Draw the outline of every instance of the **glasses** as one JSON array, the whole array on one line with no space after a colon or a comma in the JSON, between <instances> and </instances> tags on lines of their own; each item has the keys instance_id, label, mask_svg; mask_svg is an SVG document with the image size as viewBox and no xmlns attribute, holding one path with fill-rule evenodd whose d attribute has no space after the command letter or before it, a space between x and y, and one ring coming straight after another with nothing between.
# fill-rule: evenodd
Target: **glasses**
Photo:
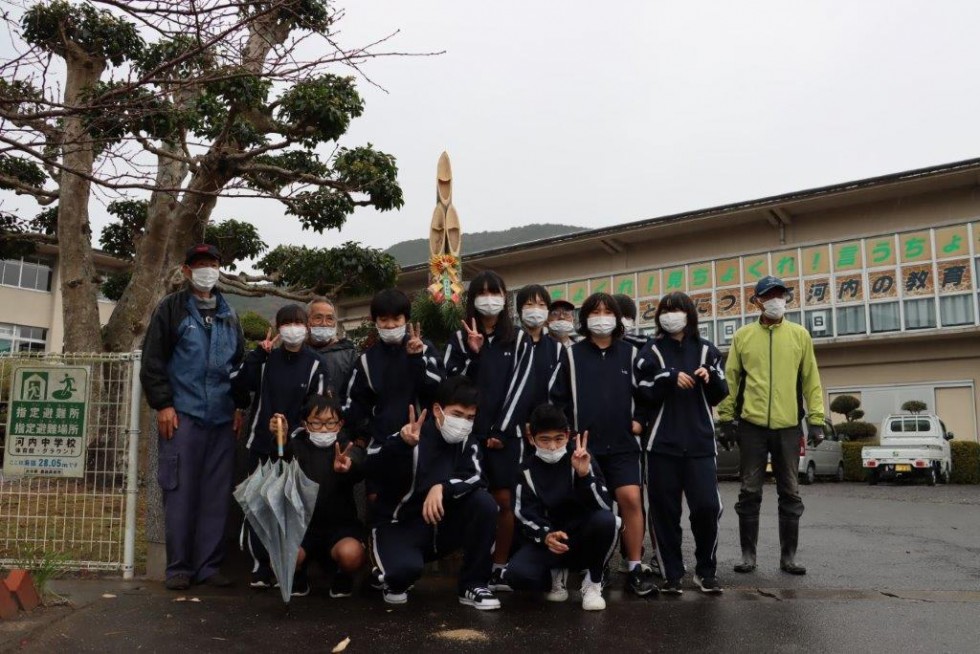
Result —
<instances>
[{"instance_id":1,"label":"glasses","mask_svg":"<svg viewBox=\"0 0 980 654\"><path fill-rule=\"evenodd\" d=\"M571 311L566 309L557 309L549 312L549 317L561 318L559 317L570 318L575 314Z\"/></svg>"},{"instance_id":2,"label":"glasses","mask_svg":"<svg viewBox=\"0 0 980 654\"><path fill-rule=\"evenodd\" d=\"M318 421L319 420L306 421L307 428L315 431L319 431L322 429L332 429L338 427L341 422L338 420L335 419L324 422Z\"/></svg>"},{"instance_id":3,"label":"glasses","mask_svg":"<svg viewBox=\"0 0 980 654\"><path fill-rule=\"evenodd\" d=\"M559 436L536 436L534 439L536 445L545 446L553 449L564 446L568 442L569 438L566 434Z\"/></svg>"}]
</instances>

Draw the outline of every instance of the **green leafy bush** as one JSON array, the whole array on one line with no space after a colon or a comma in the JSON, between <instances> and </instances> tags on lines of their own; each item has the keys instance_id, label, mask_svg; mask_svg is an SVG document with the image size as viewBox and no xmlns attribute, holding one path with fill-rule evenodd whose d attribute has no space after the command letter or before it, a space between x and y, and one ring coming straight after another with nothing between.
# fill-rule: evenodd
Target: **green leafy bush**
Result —
<instances>
[{"instance_id":1,"label":"green leafy bush","mask_svg":"<svg viewBox=\"0 0 980 654\"><path fill-rule=\"evenodd\" d=\"M253 311L245 311L239 318L246 340L256 342L265 340L271 325L269 321L259 314Z\"/></svg>"},{"instance_id":2,"label":"green leafy bush","mask_svg":"<svg viewBox=\"0 0 980 654\"><path fill-rule=\"evenodd\" d=\"M951 482L958 484L980 484L980 443L964 441L951 441L952 470Z\"/></svg>"},{"instance_id":3,"label":"green leafy bush","mask_svg":"<svg viewBox=\"0 0 980 654\"><path fill-rule=\"evenodd\" d=\"M845 470L845 481L864 481L866 477L866 472L862 465L862 449L866 446L873 446L878 444L877 439L860 442L842 442L843 461Z\"/></svg>"},{"instance_id":4,"label":"green leafy bush","mask_svg":"<svg viewBox=\"0 0 980 654\"><path fill-rule=\"evenodd\" d=\"M861 404L859 399L850 395L840 395L831 402L830 407L831 412L840 414L851 420L851 413L859 408Z\"/></svg>"},{"instance_id":5,"label":"green leafy bush","mask_svg":"<svg viewBox=\"0 0 980 654\"><path fill-rule=\"evenodd\" d=\"M871 423L860 421L851 421L834 425L836 432L848 441L862 441L862 444L867 444L867 441L876 437L877 433L877 427Z\"/></svg>"},{"instance_id":6,"label":"green leafy bush","mask_svg":"<svg viewBox=\"0 0 980 654\"><path fill-rule=\"evenodd\" d=\"M909 400L902 404L901 409L913 414L918 414L927 410L928 408L927 404L924 402L916 400Z\"/></svg>"}]
</instances>

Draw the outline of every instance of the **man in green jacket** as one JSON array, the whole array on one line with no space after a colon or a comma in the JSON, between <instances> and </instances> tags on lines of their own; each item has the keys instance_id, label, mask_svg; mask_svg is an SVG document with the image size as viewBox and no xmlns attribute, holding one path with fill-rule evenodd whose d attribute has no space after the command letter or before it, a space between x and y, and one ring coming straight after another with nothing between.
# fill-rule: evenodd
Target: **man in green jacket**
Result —
<instances>
[{"instance_id":1,"label":"man in green jacket","mask_svg":"<svg viewBox=\"0 0 980 654\"><path fill-rule=\"evenodd\" d=\"M777 484L781 569L790 574L803 575L807 569L795 562L800 518L804 509L798 487L799 444L802 418L807 415L809 441L819 443L823 437L824 407L822 390L811 337L804 327L783 319L789 292L782 280L767 275L758 281L752 301L763 312L758 321L743 326L735 334L726 364L726 375L732 392L718 407L722 443L730 447L737 439L740 450L741 489L735 509L739 517L742 562L734 567L736 572L747 573L755 569L761 499L767 461L770 455Z\"/></svg>"}]
</instances>

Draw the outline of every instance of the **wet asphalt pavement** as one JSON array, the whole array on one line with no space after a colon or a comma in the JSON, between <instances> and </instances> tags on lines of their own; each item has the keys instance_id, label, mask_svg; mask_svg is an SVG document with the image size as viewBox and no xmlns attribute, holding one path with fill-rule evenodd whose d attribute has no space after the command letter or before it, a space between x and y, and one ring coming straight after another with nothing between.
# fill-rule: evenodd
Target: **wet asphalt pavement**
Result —
<instances>
[{"instance_id":1,"label":"wet asphalt pavement","mask_svg":"<svg viewBox=\"0 0 980 654\"><path fill-rule=\"evenodd\" d=\"M294 598L287 614L276 591L256 592L242 586L229 590L197 588L181 593L167 592L156 582L70 581L57 586L79 609L51 609L31 633L26 626L18 638L0 628L0 650L55 651L295 651L328 652L345 637L352 639L346 652L470 652L602 651L639 652L665 650L757 652L811 652L886 651L975 652L980 640L980 487L871 486L827 483L804 488L805 510L799 560L810 568L805 578L779 573L774 486L766 486L758 572L739 576L730 570L737 557L737 519L730 509L723 515L719 551L719 576L727 591L720 597L705 597L688 584L683 597L638 599L622 593L622 575L615 574L606 595L609 605L605 612L584 613L575 592L560 606L528 594L502 593L503 610L483 613L456 603L453 578L431 575L418 584L405 607L388 607L375 592L366 589L352 599L331 600L322 581L308 598ZM722 496L727 508L734 504L737 484L722 483ZM232 563L228 572L241 572L241 565Z\"/></svg>"}]
</instances>

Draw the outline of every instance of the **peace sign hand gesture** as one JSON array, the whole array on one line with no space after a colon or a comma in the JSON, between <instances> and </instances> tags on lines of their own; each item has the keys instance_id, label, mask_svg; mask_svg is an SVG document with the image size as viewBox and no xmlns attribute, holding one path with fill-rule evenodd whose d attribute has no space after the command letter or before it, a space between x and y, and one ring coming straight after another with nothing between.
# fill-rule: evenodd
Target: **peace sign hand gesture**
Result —
<instances>
[{"instance_id":1,"label":"peace sign hand gesture","mask_svg":"<svg viewBox=\"0 0 980 654\"><path fill-rule=\"evenodd\" d=\"M412 447L416 446L419 442L422 426L425 420L428 411L424 408L416 421L415 406L410 404L409 409L409 422L401 429L400 434L403 441L407 444Z\"/></svg>"},{"instance_id":2,"label":"peace sign hand gesture","mask_svg":"<svg viewBox=\"0 0 980 654\"><path fill-rule=\"evenodd\" d=\"M485 339L484 335L479 332L475 318L473 318L471 324L467 324L465 320L460 321L467 335L467 342L471 350L475 353L479 353L484 343Z\"/></svg>"},{"instance_id":3,"label":"peace sign hand gesture","mask_svg":"<svg viewBox=\"0 0 980 654\"><path fill-rule=\"evenodd\" d=\"M270 327L267 331L266 338L258 344L268 354L278 343L280 339L280 335L277 332L273 338L273 329Z\"/></svg>"},{"instance_id":4,"label":"peace sign hand gesture","mask_svg":"<svg viewBox=\"0 0 980 654\"><path fill-rule=\"evenodd\" d=\"M422 353L424 346L421 336L421 328L420 323L415 323L413 326L410 322L408 325L408 334L409 338L406 342L405 346L408 354L413 355Z\"/></svg>"},{"instance_id":5,"label":"peace sign hand gesture","mask_svg":"<svg viewBox=\"0 0 980 654\"><path fill-rule=\"evenodd\" d=\"M585 477L590 473L591 456L587 448L588 438L588 430L581 435L576 434L575 439L575 449L573 452L571 461L573 469L579 477Z\"/></svg>"},{"instance_id":6,"label":"peace sign hand gesture","mask_svg":"<svg viewBox=\"0 0 980 654\"><path fill-rule=\"evenodd\" d=\"M339 442L335 442L335 458L333 464L333 468L336 473L346 473L350 471L352 466L352 460L349 454L353 446L353 443L349 443L343 451L341 451Z\"/></svg>"}]
</instances>

